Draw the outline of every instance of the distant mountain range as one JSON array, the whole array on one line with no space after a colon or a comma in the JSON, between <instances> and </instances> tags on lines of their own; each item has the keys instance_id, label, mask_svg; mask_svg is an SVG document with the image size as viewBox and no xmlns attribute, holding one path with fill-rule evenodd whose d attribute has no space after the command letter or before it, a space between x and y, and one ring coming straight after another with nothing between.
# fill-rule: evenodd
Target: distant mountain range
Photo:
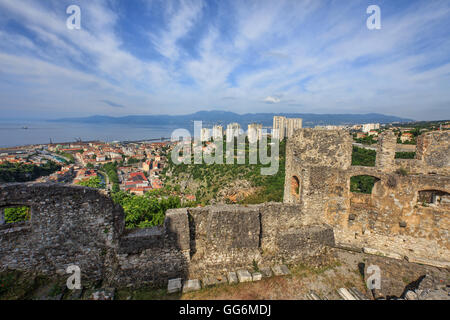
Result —
<instances>
[{"instance_id":1,"label":"distant mountain range","mask_svg":"<svg viewBox=\"0 0 450 320\"><path fill-rule=\"evenodd\" d=\"M410 122L414 120L399 117L374 113L364 114L314 114L292 113L249 113L240 115L232 112L220 111L202 111L191 114L183 115L134 115L119 117L101 116L101 115L79 118L67 118L52 120L48 120L54 122L69 122L99 124L116 124L145 126L158 125L164 125L182 127L191 127L194 121L203 121L203 127L218 124L225 125L229 123L236 122L244 126L254 122L259 123L266 127L272 126L274 116L284 116L290 118L303 118L303 127L313 127L317 125L341 125L354 124L377 123Z\"/></svg>"}]
</instances>

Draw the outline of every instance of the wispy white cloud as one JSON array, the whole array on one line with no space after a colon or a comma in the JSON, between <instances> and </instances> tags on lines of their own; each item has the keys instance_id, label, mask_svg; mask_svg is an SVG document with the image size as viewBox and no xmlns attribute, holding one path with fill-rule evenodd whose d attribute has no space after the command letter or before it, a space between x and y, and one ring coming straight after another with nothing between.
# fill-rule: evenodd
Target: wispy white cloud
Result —
<instances>
[{"instance_id":1,"label":"wispy white cloud","mask_svg":"<svg viewBox=\"0 0 450 320\"><path fill-rule=\"evenodd\" d=\"M166 17L169 21L163 31L156 34L151 33L151 39L156 49L164 56L169 59L174 60L178 58L180 49L177 43L177 41L184 37L191 29L194 25L196 21L200 16L202 12L203 4L201 1L182 0L178 3L178 7L174 10L173 6L169 6L166 12Z\"/></svg>"},{"instance_id":2,"label":"wispy white cloud","mask_svg":"<svg viewBox=\"0 0 450 320\"><path fill-rule=\"evenodd\" d=\"M269 96L267 96L264 100L264 102L274 104L281 102L281 99L277 97Z\"/></svg>"},{"instance_id":3,"label":"wispy white cloud","mask_svg":"<svg viewBox=\"0 0 450 320\"><path fill-rule=\"evenodd\" d=\"M383 5L382 10L382 30L370 32L365 26L367 1L337 2L321 0L289 1L227 1L215 2L188 0L151 2L153 24L150 29L134 35L131 25L142 24L147 17L142 14L141 21L130 20L141 16L131 4L113 1L80 1L82 12L82 30L68 30L65 26L65 1L0 0L0 98L6 108L23 109L34 103L51 114L61 112L62 106L81 105L76 109L80 114L101 113L186 113L219 106L235 112L272 111L275 103L278 111L296 111L295 106L302 105L301 112L382 112L417 118L449 118L450 93L447 88L449 84L450 28L447 23L450 17L450 4L446 1L417 1L403 6ZM113 108L105 100L128 108ZM41 97L44 102L37 104L36 96ZM434 109L433 113L426 112L427 108Z\"/></svg>"}]
</instances>

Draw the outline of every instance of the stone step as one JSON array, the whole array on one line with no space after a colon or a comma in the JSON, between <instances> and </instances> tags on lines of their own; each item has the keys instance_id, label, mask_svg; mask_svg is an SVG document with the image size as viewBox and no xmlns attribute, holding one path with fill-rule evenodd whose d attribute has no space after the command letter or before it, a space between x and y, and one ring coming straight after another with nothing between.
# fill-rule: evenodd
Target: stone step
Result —
<instances>
[{"instance_id":1,"label":"stone step","mask_svg":"<svg viewBox=\"0 0 450 320\"><path fill-rule=\"evenodd\" d=\"M172 293L180 292L182 288L182 280L181 278L177 278L175 279L170 279L168 282L168 289L167 289L169 294Z\"/></svg>"},{"instance_id":2,"label":"stone step","mask_svg":"<svg viewBox=\"0 0 450 320\"><path fill-rule=\"evenodd\" d=\"M229 285L230 284L236 284L240 281L238 281L238 276L237 278L236 272L229 272L227 275Z\"/></svg>"},{"instance_id":3,"label":"stone step","mask_svg":"<svg viewBox=\"0 0 450 320\"><path fill-rule=\"evenodd\" d=\"M262 278L262 274L260 272L256 272L252 274L252 281L260 281Z\"/></svg>"},{"instance_id":4,"label":"stone step","mask_svg":"<svg viewBox=\"0 0 450 320\"><path fill-rule=\"evenodd\" d=\"M250 273L246 270L239 270L236 272L239 280L239 282L250 282L252 281L252 277Z\"/></svg>"},{"instance_id":5,"label":"stone step","mask_svg":"<svg viewBox=\"0 0 450 320\"><path fill-rule=\"evenodd\" d=\"M189 293L187 292L197 291L201 289L201 285L200 280L196 279L194 280L187 280L184 284L183 289L183 293Z\"/></svg>"}]
</instances>

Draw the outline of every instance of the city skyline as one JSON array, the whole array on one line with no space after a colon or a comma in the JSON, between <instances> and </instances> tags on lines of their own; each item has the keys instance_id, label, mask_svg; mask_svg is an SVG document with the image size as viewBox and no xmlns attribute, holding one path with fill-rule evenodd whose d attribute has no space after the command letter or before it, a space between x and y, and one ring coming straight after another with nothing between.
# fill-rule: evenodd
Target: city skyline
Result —
<instances>
[{"instance_id":1,"label":"city skyline","mask_svg":"<svg viewBox=\"0 0 450 320\"><path fill-rule=\"evenodd\" d=\"M263 1L253 2L227 1L48 1L22 1L0 0L0 93L2 118L47 118L89 116L97 114L116 116L147 114L188 114L203 110L221 110L239 113L266 112L293 113L380 113L422 120L449 119L450 48L449 31L450 4L446 1L352 1L347 3L327 1ZM366 25L368 6L373 4L381 8L381 30L369 30ZM77 4L81 10L81 30L68 30L66 8Z\"/></svg>"}]
</instances>

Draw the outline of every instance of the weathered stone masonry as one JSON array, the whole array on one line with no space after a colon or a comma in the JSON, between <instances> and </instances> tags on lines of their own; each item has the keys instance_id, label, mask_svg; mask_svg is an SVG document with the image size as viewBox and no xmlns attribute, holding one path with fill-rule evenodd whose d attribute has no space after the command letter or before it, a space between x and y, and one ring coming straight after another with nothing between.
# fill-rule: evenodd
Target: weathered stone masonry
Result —
<instances>
[{"instance_id":1,"label":"weathered stone masonry","mask_svg":"<svg viewBox=\"0 0 450 320\"><path fill-rule=\"evenodd\" d=\"M318 263L327 258L327 247L335 245L332 229L324 225L312 225L306 222L305 217L297 205L288 205L273 203L245 207L232 205L207 207L203 208L168 210L164 226L144 229L124 230L123 209L115 205L108 197L93 189L53 184L11 184L0 186L0 208L15 205L26 205L32 208L31 221L24 223L0 226L0 271L14 269L51 275L64 274L67 266L74 264L80 266L83 276L88 279L105 279L113 285L141 285L146 284L165 285L168 279L177 277L196 278L220 274L241 268L252 268L255 262L262 267L282 262L287 263L304 259Z\"/></svg>"},{"instance_id":2,"label":"weathered stone masonry","mask_svg":"<svg viewBox=\"0 0 450 320\"><path fill-rule=\"evenodd\" d=\"M375 167L351 166L352 146L352 137L345 131L325 131L305 129L298 131L294 137L288 141L286 165L285 202L298 204L307 217L308 221L327 224L333 227L336 240L339 244L356 247L370 247L386 252L392 252L414 259L425 259L450 262L449 228L450 224L450 179L449 175L450 163L450 132L434 132L421 135L418 140L416 159L408 160L395 160L396 136L390 130L380 136ZM375 184L371 195L350 193L350 177L360 175L370 175L380 180ZM423 204L420 199L426 196L427 192L440 195L440 203ZM298 195L290 189L293 177L299 181L299 190ZM408 173L404 175L397 173L399 169L405 169Z\"/></svg>"}]
</instances>

